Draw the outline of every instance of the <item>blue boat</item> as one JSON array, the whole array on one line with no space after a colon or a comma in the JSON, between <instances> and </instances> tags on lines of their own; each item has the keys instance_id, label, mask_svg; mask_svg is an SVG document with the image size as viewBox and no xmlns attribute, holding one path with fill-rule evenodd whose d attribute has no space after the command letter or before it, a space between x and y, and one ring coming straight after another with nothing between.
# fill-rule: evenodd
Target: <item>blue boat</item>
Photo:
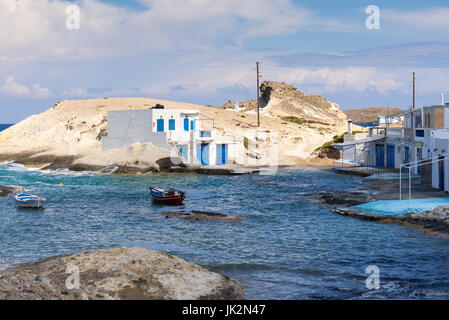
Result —
<instances>
[{"instance_id":1,"label":"blue boat","mask_svg":"<svg viewBox=\"0 0 449 320\"><path fill-rule=\"evenodd\" d=\"M15 199L19 207L30 208L41 208L46 201L46 199L44 198L39 197L35 195L31 195L26 193L20 193L15 196Z\"/></svg>"}]
</instances>

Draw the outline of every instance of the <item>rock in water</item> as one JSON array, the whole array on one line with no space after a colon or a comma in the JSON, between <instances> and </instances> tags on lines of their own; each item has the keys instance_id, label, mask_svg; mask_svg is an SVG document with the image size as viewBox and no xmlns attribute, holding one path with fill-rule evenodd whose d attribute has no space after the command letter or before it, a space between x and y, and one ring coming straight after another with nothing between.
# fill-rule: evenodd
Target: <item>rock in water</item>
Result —
<instances>
[{"instance_id":1,"label":"rock in water","mask_svg":"<svg viewBox=\"0 0 449 320\"><path fill-rule=\"evenodd\" d=\"M197 221L206 221L210 220L215 221L232 222L241 221L245 218L221 213L210 212L206 211L192 210L191 212L181 211L168 211L161 213L167 218L172 218L172 217L186 220Z\"/></svg>"},{"instance_id":2,"label":"rock in water","mask_svg":"<svg viewBox=\"0 0 449 320\"><path fill-rule=\"evenodd\" d=\"M123 247L111 249L95 251L65 256L57 256L34 263L24 264L17 267L0 272L0 299L24 299L28 300L43 299L240 299L242 295L241 285L236 281L227 277L207 270L170 254L137 247L130 248Z\"/></svg>"},{"instance_id":3,"label":"rock in water","mask_svg":"<svg viewBox=\"0 0 449 320\"><path fill-rule=\"evenodd\" d=\"M0 186L0 197L6 197L11 196L16 193L20 193L25 191L24 188L16 186Z\"/></svg>"}]
</instances>

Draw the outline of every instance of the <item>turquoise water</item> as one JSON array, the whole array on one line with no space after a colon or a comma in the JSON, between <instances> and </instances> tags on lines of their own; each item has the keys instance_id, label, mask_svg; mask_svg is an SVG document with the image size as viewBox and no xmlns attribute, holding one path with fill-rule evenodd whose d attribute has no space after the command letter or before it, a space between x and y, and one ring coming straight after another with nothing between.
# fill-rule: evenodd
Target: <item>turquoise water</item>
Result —
<instances>
[{"instance_id":1,"label":"turquoise water","mask_svg":"<svg viewBox=\"0 0 449 320\"><path fill-rule=\"evenodd\" d=\"M413 213L420 212L437 208L439 206L445 206L449 205L449 198L428 198L424 199L396 200L385 200L372 202L354 206L356 208L370 211L375 213L393 215L400 215L408 213Z\"/></svg>"},{"instance_id":2,"label":"turquoise water","mask_svg":"<svg viewBox=\"0 0 449 320\"><path fill-rule=\"evenodd\" d=\"M33 192L49 199L44 211L18 210L12 198L0 199L0 263L3 268L19 263L60 254L66 254L96 249L135 245L169 252L190 261L239 280L244 285L244 297L248 299L319 299L404 298L416 299L447 298L449 291L449 240L425 236L407 227L381 224L343 217L332 213L330 208L312 203L305 193L358 188L362 179L316 169L300 169L293 171L280 171L277 175L213 176L185 174L167 175L118 176L77 174L50 174L26 169L20 166L2 164L0 168L0 184L20 185ZM201 209L230 213L246 217L245 221L232 223L208 222L196 222L164 218L160 213L165 208L151 203L148 185L171 186L187 191L185 210ZM374 264L380 268L380 291L371 291L365 288L366 266Z\"/></svg>"}]
</instances>

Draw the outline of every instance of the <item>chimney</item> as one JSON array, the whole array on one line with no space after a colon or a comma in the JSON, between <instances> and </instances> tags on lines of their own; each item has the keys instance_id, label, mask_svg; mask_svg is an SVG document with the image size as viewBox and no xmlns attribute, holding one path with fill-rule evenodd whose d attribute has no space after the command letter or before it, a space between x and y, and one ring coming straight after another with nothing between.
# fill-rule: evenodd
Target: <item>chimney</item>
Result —
<instances>
[{"instance_id":1,"label":"chimney","mask_svg":"<svg viewBox=\"0 0 449 320\"><path fill-rule=\"evenodd\" d=\"M349 119L348 122L348 134L352 134L352 123L353 121Z\"/></svg>"}]
</instances>

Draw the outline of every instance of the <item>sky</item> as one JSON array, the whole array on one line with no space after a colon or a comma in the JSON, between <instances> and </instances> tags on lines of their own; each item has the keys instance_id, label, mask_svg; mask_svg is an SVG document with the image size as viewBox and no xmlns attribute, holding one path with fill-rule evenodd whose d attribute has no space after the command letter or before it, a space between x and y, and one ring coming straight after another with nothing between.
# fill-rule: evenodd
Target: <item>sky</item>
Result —
<instances>
[{"instance_id":1,"label":"sky","mask_svg":"<svg viewBox=\"0 0 449 320\"><path fill-rule=\"evenodd\" d=\"M14 123L45 110L62 100L110 97L147 97L218 106L228 101L244 101L255 98L257 93L255 63L260 60L262 80L288 82L307 94L318 94L339 104L342 109L389 106L404 109L412 104L412 72L416 73L417 106L441 103L441 92L449 98L449 3L445 0L376 0L367 1L361 0L177 0L0 0L0 123ZM379 9L378 13L369 10L373 5Z\"/></svg>"}]
</instances>

